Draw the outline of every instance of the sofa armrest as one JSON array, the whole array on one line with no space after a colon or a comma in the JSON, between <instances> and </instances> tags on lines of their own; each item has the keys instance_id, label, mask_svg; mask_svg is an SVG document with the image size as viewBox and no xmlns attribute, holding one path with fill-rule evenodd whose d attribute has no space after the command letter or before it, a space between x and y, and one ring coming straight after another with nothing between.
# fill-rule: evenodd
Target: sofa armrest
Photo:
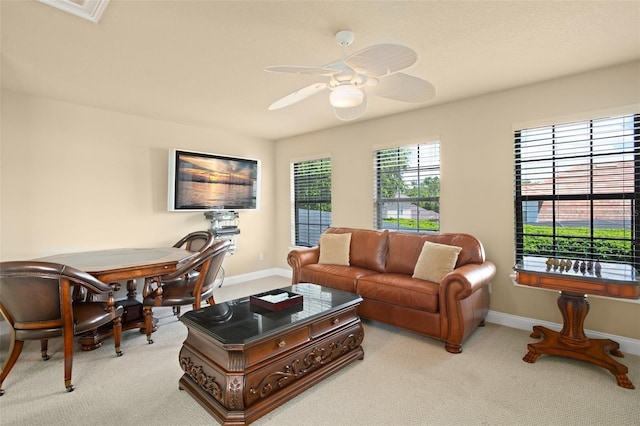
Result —
<instances>
[{"instance_id":1,"label":"sofa armrest","mask_svg":"<svg viewBox=\"0 0 640 426\"><path fill-rule=\"evenodd\" d=\"M318 246L315 247L294 249L290 251L287 257L287 262L292 268L292 284L296 284L300 282L301 267L310 264L318 263L320 251Z\"/></svg>"},{"instance_id":2,"label":"sofa armrest","mask_svg":"<svg viewBox=\"0 0 640 426\"><path fill-rule=\"evenodd\" d=\"M441 335L445 343L445 349L452 353L461 353L461 343L482 323L489 309L489 284L496 273L496 267L492 262L486 261L481 264L467 264L455 269L442 280L440 290L440 305Z\"/></svg>"},{"instance_id":3,"label":"sofa armrest","mask_svg":"<svg viewBox=\"0 0 640 426\"><path fill-rule=\"evenodd\" d=\"M482 287L487 286L496 274L496 268L494 264L488 260L481 264L467 264L457 268L453 271L445 276L441 283L441 289L440 294L460 300L467 298L473 293ZM446 287L453 286L455 282L459 285L452 291Z\"/></svg>"}]
</instances>

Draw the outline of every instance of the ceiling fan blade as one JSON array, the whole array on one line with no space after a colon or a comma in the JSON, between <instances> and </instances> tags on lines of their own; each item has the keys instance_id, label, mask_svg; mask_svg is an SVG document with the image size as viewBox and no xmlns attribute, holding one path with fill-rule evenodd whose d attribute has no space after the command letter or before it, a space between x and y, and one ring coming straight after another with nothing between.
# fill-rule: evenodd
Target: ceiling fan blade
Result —
<instances>
[{"instance_id":1,"label":"ceiling fan blade","mask_svg":"<svg viewBox=\"0 0 640 426\"><path fill-rule=\"evenodd\" d=\"M265 68L265 71L269 72L290 73L298 74L315 75L319 75L330 76L340 71L339 69L335 69L324 67L315 67L293 66L270 66Z\"/></svg>"},{"instance_id":2,"label":"ceiling fan blade","mask_svg":"<svg viewBox=\"0 0 640 426\"><path fill-rule=\"evenodd\" d=\"M419 78L402 73L395 73L395 74L387 76L379 80L377 84L369 89L373 94L390 99L404 102L417 103L425 102L432 99L436 93L435 87L429 82Z\"/></svg>"},{"instance_id":3,"label":"ceiling fan blade","mask_svg":"<svg viewBox=\"0 0 640 426\"><path fill-rule=\"evenodd\" d=\"M300 89L284 97L271 104L268 108L268 110L274 110L282 108L294 104L327 88L327 83L315 83Z\"/></svg>"},{"instance_id":4,"label":"ceiling fan blade","mask_svg":"<svg viewBox=\"0 0 640 426\"><path fill-rule=\"evenodd\" d=\"M344 60L345 64L358 72L365 73L368 77L379 78L400 71L409 67L416 63L418 58L417 53L413 50L405 46L393 44L378 44L367 47L348 56Z\"/></svg>"},{"instance_id":5,"label":"ceiling fan blade","mask_svg":"<svg viewBox=\"0 0 640 426\"><path fill-rule=\"evenodd\" d=\"M353 107L340 108L338 107L333 107L335 115L339 120L346 121L354 120L362 116L366 112L367 106L367 97L365 93L363 100L361 104Z\"/></svg>"}]
</instances>

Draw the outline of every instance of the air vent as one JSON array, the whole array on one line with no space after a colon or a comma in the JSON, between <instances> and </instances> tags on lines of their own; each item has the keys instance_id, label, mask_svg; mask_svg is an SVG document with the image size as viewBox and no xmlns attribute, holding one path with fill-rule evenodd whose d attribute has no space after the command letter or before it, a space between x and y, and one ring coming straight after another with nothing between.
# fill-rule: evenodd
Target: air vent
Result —
<instances>
[{"instance_id":1,"label":"air vent","mask_svg":"<svg viewBox=\"0 0 640 426\"><path fill-rule=\"evenodd\" d=\"M43 3L64 11L75 15L96 23L98 22L107 5L110 0L37 0Z\"/></svg>"}]
</instances>

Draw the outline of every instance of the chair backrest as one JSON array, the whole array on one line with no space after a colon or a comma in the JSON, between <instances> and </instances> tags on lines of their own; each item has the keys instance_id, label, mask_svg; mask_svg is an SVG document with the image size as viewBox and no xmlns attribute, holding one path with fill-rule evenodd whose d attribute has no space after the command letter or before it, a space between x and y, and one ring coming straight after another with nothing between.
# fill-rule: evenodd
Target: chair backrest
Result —
<instances>
[{"instance_id":1,"label":"chair backrest","mask_svg":"<svg viewBox=\"0 0 640 426\"><path fill-rule=\"evenodd\" d=\"M201 283L196 283L196 288L194 288L194 293L198 292L201 294L207 291L213 287L220 268L221 268L226 254L231 245L230 240L224 240L215 245L211 249L210 262L206 270L201 269L200 275L204 275Z\"/></svg>"},{"instance_id":2,"label":"chair backrest","mask_svg":"<svg viewBox=\"0 0 640 426\"><path fill-rule=\"evenodd\" d=\"M184 276L194 269L199 269L199 274L193 289L194 295L200 294L210 288L214 285L215 279L222 264L226 253L231 245L230 241L226 240L222 240L214 243L214 245L208 249L199 253L179 267L177 270L170 274L160 277L161 282L171 281Z\"/></svg>"},{"instance_id":3,"label":"chair backrest","mask_svg":"<svg viewBox=\"0 0 640 426\"><path fill-rule=\"evenodd\" d=\"M88 274L69 266L55 263L31 261L12 261L0 263L0 309L4 317L16 329L47 329L56 328L72 324L71 304L72 300L70 286L76 284L81 285L94 293L108 293L112 291L111 287L105 284Z\"/></svg>"},{"instance_id":4,"label":"chair backrest","mask_svg":"<svg viewBox=\"0 0 640 426\"><path fill-rule=\"evenodd\" d=\"M177 242L173 247L179 248L183 248L190 251L199 251L201 252L206 250L213 246L214 242L214 236L212 232L208 231L196 231L191 233L190 233Z\"/></svg>"}]
</instances>

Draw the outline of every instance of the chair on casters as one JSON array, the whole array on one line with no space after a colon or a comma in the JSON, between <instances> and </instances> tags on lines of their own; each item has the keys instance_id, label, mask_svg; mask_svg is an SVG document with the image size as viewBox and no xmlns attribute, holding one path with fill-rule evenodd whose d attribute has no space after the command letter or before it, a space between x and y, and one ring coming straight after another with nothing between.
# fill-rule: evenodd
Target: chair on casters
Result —
<instances>
[{"instance_id":1,"label":"chair on casters","mask_svg":"<svg viewBox=\"0 0 640 426\"><path fill-rule=\"evenodd\" d=\"M74 336L107 324L113 321L115 350L117 357L122 355L120 348L122 306L115 307L112 288L87 273L65 265L55 263L31 261L0 262L0 311L10 327L10 346L0 376L0 387L15 364L22 350L25 340L41 340L41 355L44 361L49 360L48 349L48 339L62 336L64 343L64 380L67 392L75 390L71 383ZM108 294L108 301L104 302L87 301L73 302L73 286L80 286L93 294ZM4 390L0 389L0 395L4 395Z\"/></svg>"},{"instance_id":2,"label":"chair on casters","mask_svg":"<svg viewBox=\"0 0 640 426\"><path fill-rule=\"evenodd\" d=\"M143 303L144 309L145 327L148 343L152 345L153 317L152 308L155 307L192 305L193 310L201 307L201 300L206 300L210 305L214 305L213 291L216 277L221 267L226 253L230 245L230 240L217 241L214 245L189 260L173 273L153 278L148 278L145 283ZM195 280L189 279L189 272L195 270L199 271Z\"/></svg>"},{"instance_id":3,"label":"chair on casters","mask_svg":"<svg viewBox=\"0 0 640 426\"><path fill-rule=\"evenodd\" d=\"M212 232L208 231L197 231L189 234L184 237L176 243L173 247L178 248L183 248L189 251L203 251L213 246L214 242L214 236Z\"/></svg>"},{"instance_id":4,"label":"chair on casters","mask_svg":"<svg viewBox=\"0 0 640 426\"><path fill-rule=\"evenodd\" d=\"M197 231L190 233L173 245L176 248L183 248L189 251L193 251L202 252L212 247L215 242L213 233L209 231ZM194 283L197 278L199 271L195 269L187 272L186 278ZM180 306L174 306L173 311L174 315L179 316L180 314ZM183 279L180 277L175 280Z\"/></svg>"}]
</instances>

